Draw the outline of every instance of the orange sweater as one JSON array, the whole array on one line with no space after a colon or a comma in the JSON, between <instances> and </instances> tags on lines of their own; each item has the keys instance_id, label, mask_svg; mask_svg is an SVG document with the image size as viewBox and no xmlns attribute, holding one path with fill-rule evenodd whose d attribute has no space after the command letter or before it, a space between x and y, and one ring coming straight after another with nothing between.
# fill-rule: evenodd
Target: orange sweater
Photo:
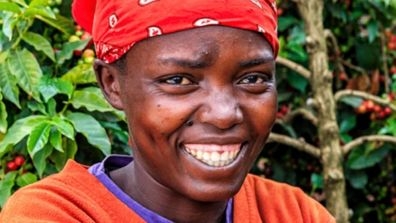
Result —
<instances>
[{"instance_id":1,"label":"orange sweater","mask_svg":"<svg viewBox=\"0 0 396 223\"><path fill-rule=\"evenodd\" d=\"M60 222L64 223L99 222L108 223L115 222L119 223L130 222L144 222L140 217L120 201L99 182L96 177L90 174L85 167L73 161L69 161L64 170L39 182L20 189L10 198L0 214L0 222L8 223L21 222ZM283 184L249 175L238 193L234 198L233 216L234 222L252 223L263 222L269 223L276 222L287 223L291 222L296 223L331 223L335 222L332 216L318 203L306 195L299 189Z\"/></svg>"}]
</instances>

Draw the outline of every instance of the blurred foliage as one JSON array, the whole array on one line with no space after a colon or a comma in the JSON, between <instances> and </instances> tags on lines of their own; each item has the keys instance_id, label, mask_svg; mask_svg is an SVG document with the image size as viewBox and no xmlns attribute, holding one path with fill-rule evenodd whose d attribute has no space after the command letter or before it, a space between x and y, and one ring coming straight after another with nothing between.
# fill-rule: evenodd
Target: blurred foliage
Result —
<instances>
[{"instance_id":1,"label":"blurred foliage","mask_svg":"<svg viewBox=\"0 0 396 223\"><path fill-rule=\"evenodd\" d=\"M324 27L331 31L337 44L330 40L328 44L328 52L330 68L333 73L334 94L340 90L348 89L363 91L386 99L395 105L396 82L396 1L388 0L335 0L325 1L324 14ZM396 222L396 151L394 145L376 142L378 143L367 143L354 149L345 157L344 168L347 181L347 197L351 212L351 222ZM320 162L313 157L284 145L269 143L258 160L253 172L260 175L299 186L320 202L325 202L325 197L323 190L322 167ZM312 123L299 116L287 123L283 120L291 111L301 108L312 110L310 103L311 99L309 81L294 71L282 66L278 66L277 71L279 98L278 120L274 127L274 132L285 134L291 137L303 139L313 145L318 145L316 128ZM377 105L372 101L354 97L347 97L337 104L337 115L340 131L341 144L345 144L360 136L378 134L396 136L396 115L389 107ZM281 44L280 56L288 59L307 67L308 61L308 56L304 48L305 39L304 26L298 14L295 3L290 0L278 0L279 32Z\"/></svg>"},{"instance_id":2,"label":"blurred foliage","mask_svg":"<svg viewBox=\"0 0 396 223\"><path fill-rule=\"evenodd\" d=\"M95 82L95 77L92 66L94 58L91 37L79 27L75 26L70 17L70 2L39 0L26 1L21 0L0 1L0 15L2 32L0 32L0 177L0 208L9 195L18 188L34 182L43 177L61 170L68 159L75 159L87 164L95 163L112 152L128 153L126 125L122 113L113 109L105 100Z\"/></svg>"},{"instance_id":3,"label":"blurred foliage","mask_svg":"<svg viewBox=\"0 0 396 223\"><path fill-rule=\"evenodd\" d=\"M105 101L96 84L92 66L94 55L90 36L70 19L70 0L0 0L0 18L1 22L0 43L0 207L15 190L60 170L70 157L88 165L100 160L109 153L129 153L127 132L123 114L112 109ZM334 92L344 89L362 90L388 99L395 104L396 88L396 0L331 0L326 2L324 15L325 27L334 34L338 48L329 42L330 67L334 75ZM383 143L368 143L351 151L345 159L345 171L348 182L347 188L352 222L396 222L396 159L394 146ZM279 144L267 144L252 171L260 175L299 186L319 201L324 201L322 171L321 163L308 155ZM300 116L287 123L282 121L283 117L293 110L303 107L310 110L310 87L308 81L292 70L278 65L277 71L279 99L278 121L273 131L297 138L302 138L314 145L318 144L315 126ZM376 134L396 135L396 115L386 107L358 98L348 97L337 105L341 139L344 144L361 135ZM279 55L307 67L308 57L304 47L305 41L304 26L292 0L278 0L279 29L281 48Z\"/></svg>"}]
</instances>

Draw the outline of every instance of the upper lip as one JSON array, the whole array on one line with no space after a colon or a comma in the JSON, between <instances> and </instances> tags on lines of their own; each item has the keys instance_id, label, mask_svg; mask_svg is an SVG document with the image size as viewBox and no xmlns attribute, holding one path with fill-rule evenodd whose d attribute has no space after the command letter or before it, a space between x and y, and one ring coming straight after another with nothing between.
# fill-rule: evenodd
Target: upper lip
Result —
<instances>
[{"instance_id":1,"label":"upper lip","mask_svg":"<svg viewBox=\"0 0 396 223\"><path fill-rule=\"evenodd\" d=\"M223 136L212 136L208 137L203 137L195 138L192 140L185 141L181 144L187 145L185 144L206 144L223 145L238 144L242 144L247 141L247 140L240 137L241 136L236 137L230 136L225 137Z\"/></svg>"}]
</instances>

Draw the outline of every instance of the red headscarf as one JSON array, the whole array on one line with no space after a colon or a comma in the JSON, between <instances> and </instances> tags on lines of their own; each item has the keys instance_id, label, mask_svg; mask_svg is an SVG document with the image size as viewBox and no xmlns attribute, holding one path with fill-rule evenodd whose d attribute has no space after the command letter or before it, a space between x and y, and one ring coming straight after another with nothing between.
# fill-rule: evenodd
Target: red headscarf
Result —
<instances>
[{"instance_id":1,"label":"red headscarf","mask_svg":"<svg viewBox=\"0 0 396 223\"><path fill-rule=\"evenodd\" d=\"M275 56L278 53L279 45L277 35L277 17L275 0L210 0L206 1L202 0L74 0L72 8L73 15L78 24L84 29L92 34L96 49L97 57L108 63L113 62L118 59L124 54L137 42L150 37L171 33L196 27L211 25L219 25L255 31L262 33L272 47Z\"/></svg>"}]
</instances>

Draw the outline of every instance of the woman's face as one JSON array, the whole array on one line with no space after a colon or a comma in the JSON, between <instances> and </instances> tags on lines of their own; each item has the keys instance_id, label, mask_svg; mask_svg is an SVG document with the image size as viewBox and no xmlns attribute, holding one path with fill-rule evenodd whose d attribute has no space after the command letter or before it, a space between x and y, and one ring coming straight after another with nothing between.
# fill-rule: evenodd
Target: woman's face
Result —
<instances>
[{"instance_id":1,"label":"woman's face","mask_svg":"<svg viewBox=\"0 0 396 223\"><path fill-rule=\"evenodd\" d=\"M116 107L123 109L127 117L133 149L135 170L139 175L134 177L149 176L155 183L144 186L149 187L161 186L190 199L201 201L221 201L233 196L239 189L245 177L264 145L273 124L277 107L277 95L275 81L275 64L272 49L262 36L254 32L218 26L211 26L189 30L148 39L136 44L126 56L126 66L122 74L117 76L116 81L119 88L120 102Z\"/></svg>"}]
</instances>

